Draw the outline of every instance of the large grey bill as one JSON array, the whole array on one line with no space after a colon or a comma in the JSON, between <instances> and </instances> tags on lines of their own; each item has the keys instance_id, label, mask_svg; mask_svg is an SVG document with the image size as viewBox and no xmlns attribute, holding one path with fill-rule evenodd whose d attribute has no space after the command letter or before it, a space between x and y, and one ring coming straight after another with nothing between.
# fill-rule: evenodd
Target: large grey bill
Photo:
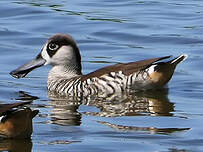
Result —
<instances>
[{"instance_id":1,"label":"large grey bill","mask_svg":"<svg viewBox=\"0 0 203 152\"><path fill-rule=\"evenodd\" d=\"M14 70L10 72L10 76L11 75L16 78L20 78L24 77L30 72L36 68L37 68L44 65L46 61L46 60L41 57L41 55L38 55L36 58L25 64Z\"/></svg>"}]
</instances>

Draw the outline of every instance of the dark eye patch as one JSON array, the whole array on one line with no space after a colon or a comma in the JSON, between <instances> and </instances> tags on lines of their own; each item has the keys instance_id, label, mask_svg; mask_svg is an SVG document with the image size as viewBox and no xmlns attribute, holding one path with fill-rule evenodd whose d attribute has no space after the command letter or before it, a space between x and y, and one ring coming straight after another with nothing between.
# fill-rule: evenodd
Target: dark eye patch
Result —
<instances>
[{"instance_id":1,"label":"dark eye patch","mask_svg":"<svg viewBox=\"0 0 203 152\"><path fill-rule=\"evenodd\" d=\"M60 46L54 43L50 43L48 46L49 50L52 50L53 51L58 49L59 47Z\"/></svg>"},{"instance_id":2,"label":"dark eye patch","mask_svg":"<svg viewBox=\"0 0 203 152\"><path fill-rule=\"evenodd\" d=\"M60 47L65 46L69 46L73 47L74 51L76 48L76 50L78 49L76 45L74 39L73 41L72 37L66 35L60 34L56 35L55 35L48 40L47 51L48 55L51 57L58 51Z\"/></svg>"},{"instance_id":3,"label":"dark eye patch","mask_svg":"<svg viewBox=\"0 0 203 152\"><path fill-rule=\"evenodd\" d=\"M47 52L50 57L51 57L56 53L60 46L58 44L54 43L49 43L47 46Z\"/></svg>"}]
</instances>

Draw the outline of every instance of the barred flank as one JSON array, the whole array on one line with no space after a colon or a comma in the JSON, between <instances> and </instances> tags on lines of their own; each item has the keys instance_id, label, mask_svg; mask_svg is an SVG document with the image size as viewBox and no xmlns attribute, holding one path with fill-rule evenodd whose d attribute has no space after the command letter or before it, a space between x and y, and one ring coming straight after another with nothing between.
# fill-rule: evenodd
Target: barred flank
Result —
<instances>
[{"instance_id":1,"label":"barred flank","mask_svg":"<svg viewBox=\"0 0 203 152\"><path fill-rule=\"evenodd\" d=\"M127 89L128 89L133 85L140 82L140 80L142 81L146 79L147 78L142 75L146 75L147 71L143 71L126 76L122 71L118 71L120 72L111 72L107 74L103 75L99 77L89 78L84 81L81 80L81 76L76 77L71 79L60 79L53 81L48 85L48 89L57 91L59 93L66 93L70 95L76 96L80 96L81 94L86 95L92 95L100 93L102 93L106 95L110 95L114 94L118 92L122 92Z\"/></svg>"}]
</instances>

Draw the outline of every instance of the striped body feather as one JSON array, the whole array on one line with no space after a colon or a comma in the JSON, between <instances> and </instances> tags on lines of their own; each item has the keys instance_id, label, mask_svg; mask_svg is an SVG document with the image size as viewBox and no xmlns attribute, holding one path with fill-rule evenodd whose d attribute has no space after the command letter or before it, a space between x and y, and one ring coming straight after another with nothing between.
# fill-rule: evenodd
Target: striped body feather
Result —
<instances>
[{"instance_id":1,"label":"striped body feather","mask_svg":"<svg viewBox=\"0 0 203 152\"><path fill-rule=\"evenodd\" d=\"M107 96L110 95L126 91L130 89L141 90L149 89L153 87L155 87L149 82L151 81L148 73L149 69L148 67L147 69L136 72L127 76L121 71L115 72L111 72L103 75L99 77L94 77L83 80L81 76L76 77L68 79L64 78L48 80L48 90L50 91L54 91L58 93L66 93L73 96L78 96L85 95L83 96L90 95L94 95L94 94Z\"/></svg>"}]
</instances>

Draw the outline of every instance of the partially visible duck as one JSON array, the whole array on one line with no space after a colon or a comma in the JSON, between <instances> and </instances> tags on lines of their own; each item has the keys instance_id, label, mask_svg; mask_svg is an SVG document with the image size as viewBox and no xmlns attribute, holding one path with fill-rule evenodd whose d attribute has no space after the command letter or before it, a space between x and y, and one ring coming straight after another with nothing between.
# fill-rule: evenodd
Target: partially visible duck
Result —
<instances>
[{"instance_id":1,"label":"partially visible duck","mask_svg":"<svg viewBox=\"0 0 203 152\"><path fill-rule=\"evenodd\" d=\"M49 73L48 78L48 90L64 94L68 94L73 96L84 95L100 94L111 95L118 92L123 92L130 89L139 90L155 89L160 88L166 85L171 78L177 65L188 57L184 54L165 62L161 60L170 58L172 56L159 57L135 62L123 63L108 66L85 75L82 74L81 58L79 49L75 41L70 35L66 34L56 34L48 39L48 40L44 45L41 51L35 59L11 72L10 74L16 78L20 78L25 77L28 73L34 69L43 65L51 64L52 68Z\"/></svg>"},{"instance_id":2,"label":"partially visible duck","mask_svg":"<svg viewBox=\"0 0 203 152\"><path fill-rule=\"evenodd\" d=\"M5 104L0 104L0 137L3 138L30 138L33 131L32 119L37 115L39 111L37 110L32 110L28 107L23 106L26 104L28 104L31 102L17 102L19 103Z\"/></svg>"}]
</instances>

